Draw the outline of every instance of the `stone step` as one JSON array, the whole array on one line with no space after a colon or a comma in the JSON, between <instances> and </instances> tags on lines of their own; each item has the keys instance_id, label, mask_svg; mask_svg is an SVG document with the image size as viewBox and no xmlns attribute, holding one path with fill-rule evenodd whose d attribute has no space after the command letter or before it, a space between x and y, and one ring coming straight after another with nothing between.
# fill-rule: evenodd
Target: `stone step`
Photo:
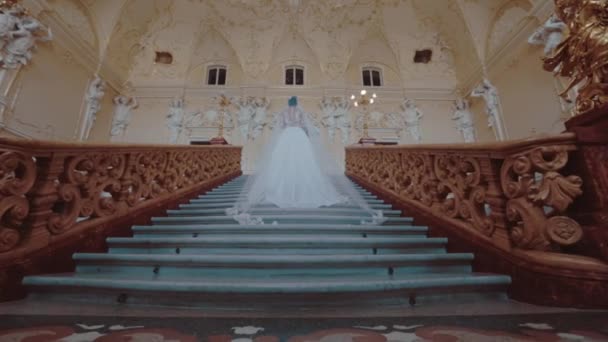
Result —
<instances>
[{"instance_id":1,"label":"stone step","mask_svg":"<svg viewBox=\"0 0 608 342\"><path fill-rule=\"evenodd\" d=\"M108 238L109 253L126 254L147 254L190 255L211 253L216 254L251 254L258 255L276 254L321 255L360 254L373 255L396 254L445 253L445 247L448 239L440 238L412 237L337 237L325 236L320 239L317 235L299 236L253 236L246 237L230 235L208 237L186 238L173 237L159 238L140 237L130 238Z\"/></svg>"},{"instance_id":2,"label":"stone step","mask_svg":"<svg viewBox=\"0 0 608 342\"><path fill-rule=\"evenodd\" d=\"M275 215L279 214L288 215L338 215L359 215L363 211L359 208L354 208L350 209L346 208L329 208L307 209L292 209L270 208L257 208L252 209L251 213L257 215ZM167 210L167 214L171 216L194 216L217 215L226 215L226 209L199 209L190 205L182 205L179 210ZM401 216L401 210L382 210L384 217L395 216Z\"/></svg>"},{"instance_id":3,"label":"stone step","mask_svg":"<svg viewBox=\"0 0 608 342\"><path fill-rule=\"evenodd\" d=\"M145 236L152 237L156 236L195 237L220 234L251 235L260 236L282 234L299 235L348 236L402 236L421 235L425 236L428 232L428 227L404 226L342 225L289 224L267 225L250 225L228 224L221 224L219 225L165 225L143 226L134 226L133 231L136 237Z\"/></svg>"},{"instance_id":4,"label":"stone step","mask_svg":"<svg viewBox=\"0 0 608 342\"><path fill-rule=\"evenodd\" d=\"M111 274L118 278L122 276L136 276L143 279L169 279L185 275L189 277L233 277L237 275L276 278L296 276L306 277L310 276L387 275L396 275L400 276L430 273L465 273L471 271L470 263L473 259L473 254L407 254L385 255L299 255L295 254L285 255L256 255L244 254L226 255L208 254L186 255L138 254L95 254L77 253L73 257L77 265L76 270L77 274Z\"/></svg>"},{"instance_id":5,"label":"stone step","mask_svg":"<svg viewBox=\"0 0 608 342\"><path fill-rule=\"evenodd\" d=\"M371 220L371 216L353 216L305 215L259 215L266 224L272 224L275 222L283 224L301 223L320 224L354 224L352 225L362 224ZM206 223L213 224L226 223L230 224L235 222L234 218L229 216L184 216L156 217L151 219L153 224L202 224ZM407 217L389 217L384 221L383 225L400 224L411 224L414 219Z\"/></svg>"},{"instance_id":6,"label":"stone step","mask_svg":"<svg viewBox=\"0 0 608 342\"><path fill-rule=\"evenodd\" d=\"M62 302L71 301L101 304L160 305L199 308L218 308L243 311L252 305L259 309L275 307L281 308L336 307L344 308L393 306L403 303L422 305L435 303L445 305L445 303L456 304L474 301L480 303L507 299L504 292L511 280L506 276L466 274L429 274L429 275L405 278L381 276L356 276L329 278L325 277L311 277L304 281L299 277L271 280L240 276L234 278L218 279L213 277L189 279L159 280L152 280L125 278L116 278L104 276L84 277L80 275L61 275L26 277L23 282L30 290L32 299L40 298Z\"/></svg>"},{"instance_id":7,"label":"stone step","mask_svg":"<svg viewBox=\"0 0 608 342\"><path fill-rule=\"evenodd\" d=\"M194 209L203 209L222 208L226 209L234 206L235 202L231 201L221 202L203 203L199 202L199 199L192 199L189 204L183 204L189 206L189 208ZM389 204L369 204L370 208L375 209L390 209L393 207ZM348 204L344 204L340 205L335 205L328 208L354 208L359 209L359 207ZM272 204L260 204L255 206L257 208L276 208L276 206Z\"/></svg>"},{"instance_id":8,"label":"stone step","mask_svg":"<svg viewBox=\"0 0 608 342\"><path fill-rule=\"evenodd\" d=\"M202 194L197 197L197 198L202 199L218 199L235 200L247 198L247 195L243 193L205 193L207 194ZM368 194L360 194L362 199L369 200L379 200L377 199L379 198L374 195Z\"/></svg>"},{"instance_id":9,"label":"stone step","mask_svg":"<svg viewBox=\"0 0 608 342\"><path fill-rule=\"evenodd\" d=\"M205 197L201 198L192 199L190 203L234 203L236 202L238 198L229 199L225 198L210 198ZM380 199L363 199L369 204L384 204L384 201Z\"/></svg>"},{"instance_id":10,"label":"stone step","mask_svg":"<svg viewBox=\"0 0 608 342\"><path fill-rule=\"evenodd\" d=\"M244 188L242 187L237 187L233 188L221 189L217 188L203 194L205 196L222 196L235 195L239 195L243 194ZM362 195L372 196L373 194L365 190L357 190L357 194L358 193Z\"/></svg>"}]
</instances>

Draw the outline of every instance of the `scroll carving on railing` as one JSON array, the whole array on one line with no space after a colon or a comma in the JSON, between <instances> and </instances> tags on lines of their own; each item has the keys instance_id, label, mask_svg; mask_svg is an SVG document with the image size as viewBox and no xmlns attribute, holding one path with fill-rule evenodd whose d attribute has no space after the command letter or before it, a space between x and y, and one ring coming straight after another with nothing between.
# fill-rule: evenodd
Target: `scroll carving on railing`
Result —
<instances>
[{"instance_id":1,"label":"scroll carving on railing","mask_svg":"<svg viewBox=\"0 0 608 342\"><path fill-rule=\"evenodd\" d=\"M563 146L544 146L506 158L501 171L501 180L503 189L508 200L507 205L507 217L512 224L510 235L514 245L519 248L539 250L557 250L559 246L571 245L582 239L583 231L580 225L571 218L561 215L570 205L576 197L582 195L582 179L577 176L564 176L558 172L565 167L568 161L568 148Z\"/></svg>"},{"instance_id":2,"label":"scroll carving on railing","mask_svg":"<svg viewBox=\"0 0 608 342\"><path fill-rule=\"evenodd\" d=\"M48 235L60 235L82 225L90 224L97 219L124 215L129 211L180 191L184 191L240 173L241 150L237 147L150 147L146 146L124 147L105 146L96 148L92 145L71 146L67 144L56 144L46 148L41 145L33 146L31 156L21 152L29 146L16 146L11 150L11 144L0 140L0 253L13 250L21 245L25 237L37 231L46 230Z\"/></svg>"},{"instance_id":3,"label":"scroll carving on railing","mask_svg":"<svg viewBox=\"0 0 608 342\"><path fill-rule=\"evenodd\" d=\"M383 189L387 190L402 198L416 202L432 211L458 221L474 229L487 236L491 236L495 229L495 221L491 219L492 212L486 209L486 199L488 190L487 179L481 171L485 169L481 160L471 157L462 157L457 155L442 153L435 154L411 149L381 149L369 148L367 149L349 149L347 156L347 171L354 176L360 177Z\"/></svg>"},{"instance_id":4,"label":"scroll carving on railing","mask_svg":"<svg viewBox=\"0 0 608 342\"><path fill-rule=\"evenodd\" d=\"M36 176L36 170L34 161L32 157L22 153L3 149L0 149L0 252L4 252L12 249L20 243L23 232L21 226L29 213L30 207L26 195L33 187Z\"/></svg>"},{"instance_id":5,"label":"scroll carving on railing","mask_svg":"<svg viewBox=\"0 0 608 342\"><path fill-rule=\"evenodd\" d=\"M566 176L562 173L568 162L569 153L575 149L572 135L564 135L555 138L526 143L500 144L487 147L474 146L382 147L358 147L348 148L346 158L347 174L356 180L360 180L428 212L489 238L493 238L498 228L504 231L497 238L508 239L504 244L523 249L545 251L559 251L561 247L573 245L583 237L583 230L577 222L566 215L566 211L576 197L581 195L582 179L575 175Z\"/></svg>"}]
</instances>

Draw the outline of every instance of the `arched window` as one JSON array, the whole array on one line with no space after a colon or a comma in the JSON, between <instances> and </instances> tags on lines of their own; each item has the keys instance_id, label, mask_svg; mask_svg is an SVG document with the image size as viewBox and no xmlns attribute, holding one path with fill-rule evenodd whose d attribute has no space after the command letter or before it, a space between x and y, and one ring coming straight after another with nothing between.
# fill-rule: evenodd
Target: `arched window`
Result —
<instances>
[{"instance_id":1,"label":"arched window","mask_svg":"<svg viewBox=\"0 0 608 342\"><path fill-rule=\"evenodd\" d=\"M382 86L382 71L380 68L372 67L364 67L362 70L362 76L363 86L375 87L379 87Z\"/></svg>"},{"instance_id":2,"label":"arched window","mask_svg":"<svg viewBox=\"0 0 608 342\"><path fill-rule=\"evenodd\" d=\"M288 85L304 85L304 67L302 66L293 65L291 66L287 66L285 70L285 84Z\"/></svg>"},{"instance_id":3,"label":"arched window","mask_svg":"<svg viewBox=\"0 0 608 342\"><path fill-rule=\"evenodd\" d=\"M219 65L216 65L208 67L207 74L207 85L226 85L227 70L226 66Z\"/></svg>"}]
</instances>

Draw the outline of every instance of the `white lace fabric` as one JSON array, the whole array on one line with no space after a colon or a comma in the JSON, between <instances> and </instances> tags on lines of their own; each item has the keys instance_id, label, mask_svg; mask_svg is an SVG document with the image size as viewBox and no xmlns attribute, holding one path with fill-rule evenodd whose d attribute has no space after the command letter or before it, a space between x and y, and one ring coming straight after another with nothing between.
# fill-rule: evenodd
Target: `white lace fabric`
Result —
<instances>
[{"instance_id":1,"label":"white lace fabric","mask_svg":"<svg viewBox=\"0 0 608 342\"><path fill-rule=\"evenodd\" d=\"M263 217L252 215L252 209L261 204L271 204L279 208L288 209L304 208L309 209L325 207L341 204L349 204L360 208L370 216L369 220L362 220L360 224L380 224L385 220L381 211L373 211L344 174L343 170L322 144L319 131L311 122L310 115L297 106L287 108L275 116L275 129L271 138L262 151L255 174L249 176L237 203L225 212L242 225L256 225L265 224Z\"/></svg>"}]
</instances>

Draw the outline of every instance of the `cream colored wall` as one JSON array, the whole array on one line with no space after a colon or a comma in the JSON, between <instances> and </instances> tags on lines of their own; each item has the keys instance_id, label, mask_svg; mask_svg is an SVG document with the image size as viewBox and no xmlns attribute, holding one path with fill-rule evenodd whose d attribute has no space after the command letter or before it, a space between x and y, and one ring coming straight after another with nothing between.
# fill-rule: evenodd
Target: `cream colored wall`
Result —
<instances>
[{"instance_id":1,"label":"cream colored wall","mask_svg":"<svg viewBox=\"0 0 608 342\"><path fill-rule=\"evenodd\" d=\"M8 130L13 130L22 135L37 139L44 139L69 141L75 138L79 117L83 103L83 94L89 79L89 72L83 67L70 57L69 53L60 46L53 44L40 44L31 63L20 70L13 84L13 88L9 96L9 103L13 103L14 107L5 113L4 123Z\"/></svg>"},{"instance_id":2,"label":"cream colored wall","mask_svg":"<svg viewBox=\"0 0 608 342\"><path fill-rule=\"evenodd\" d=\"M562 111L552 74L544 71L542 65L540 48L534 47L526 47L503 71L493 77L493 83L499 89L507 132L511 139L519 139L528 137L535 134L552 133L561 133L564 129L564 120L568 117Z\"/></svg>"}]
</instances>

